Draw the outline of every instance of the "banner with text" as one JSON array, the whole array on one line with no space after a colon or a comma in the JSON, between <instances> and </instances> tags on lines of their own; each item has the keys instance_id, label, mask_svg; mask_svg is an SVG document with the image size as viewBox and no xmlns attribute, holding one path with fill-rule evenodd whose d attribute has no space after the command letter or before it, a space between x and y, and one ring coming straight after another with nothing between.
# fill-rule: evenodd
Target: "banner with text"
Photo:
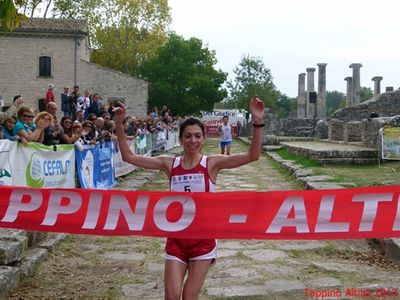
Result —
<instances>
[{"instance_id":1,"label":"banner with text","mask_svg":"<svg viewBox=\"0 0 400 300\"><path fill-rule=\"evenodd\" d=\"M113 159L113 146L112 142L105 142L101 144L91 145L85 145L83 151L76 150L77 170L79 181L82 188L106 189L115 186L115 176Z\"/></svg>"},{"instance_id":2,"label":"banner with text","mask_svg":"<svg viewBox=\"0 0 400 300\"><path fill-rule=\"evenodd\" d=\"M68 145L46 146L42 144L31 142L25 147L20 143L7 140L0 140L0 185L33 187L46 188L52 188L56 187L71 188L75 187L75 162L74 145Z\"/></svg>"},{"instance_id":3,"label":"banner with text","mask_svg":"<svg viewBox=\"0 0 400 300\"><path fill-rule=\"evenodd\" d=\"M115 177L118 177L126 175L136 169L136 166L133 165L122 160L121 152L119 150L119 146L117 142L118 141L112 141L113 143L113 150L114 148L113 154L113 158L115 170ZM127 141L128 145L133 153L135 153L135 139L128 139Z\"/></svg>"},{"instance_id":4,"label":"banner with text","mask_svg":"<svg viewBox=\"0 0 400 300\"><path fill-rule=\"evenodd\" d=\"M330 190L254 192L250 191L208 193L185 193L103 190L61 189L40 189L17 187L0 187L0 227L39 231L102 235L134 235L187 238L256 239L332 239L400 237L400 211L399 202L400 186L377 187Z\"/></svg>"}]
</instances>

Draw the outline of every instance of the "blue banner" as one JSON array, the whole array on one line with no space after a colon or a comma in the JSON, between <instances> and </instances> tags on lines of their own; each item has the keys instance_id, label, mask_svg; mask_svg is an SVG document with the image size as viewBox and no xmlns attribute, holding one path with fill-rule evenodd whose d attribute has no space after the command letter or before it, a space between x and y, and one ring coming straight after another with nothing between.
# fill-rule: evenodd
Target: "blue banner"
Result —
<instances>
[{"instance_id":1,"label":"blue banner","mask_svg":"<svg viewBox=\"0 0 400 300\"><path fill-rule=\"evenodd\" d=\"M82 151L76 150L77 172L81 188L103 189L107 189L114 186L116 184L115 177L115 173L113 161L113 146L111 142L105 142L101 144L91 145L86 145Z\"/></svg>"}]
</instances>

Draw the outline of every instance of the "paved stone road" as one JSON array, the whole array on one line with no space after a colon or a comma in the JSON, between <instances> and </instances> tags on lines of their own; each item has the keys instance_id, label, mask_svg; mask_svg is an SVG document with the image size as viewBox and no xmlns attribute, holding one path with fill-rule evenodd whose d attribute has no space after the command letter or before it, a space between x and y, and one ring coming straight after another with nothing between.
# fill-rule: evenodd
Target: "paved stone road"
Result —
<instances>
[{"instance_id":1,"label":"paved stone road","mask_svg":"<svg viewBox=\"0 0 400 300\"><path fill-rule=\"evenodd\" d=\"M326 293L325 299L400 299L400 296L395 296L395 289L400 288L400 270L378 254L372 251L365 240L333 241L289 241L245 240L219 240L218 261L210 270L201 296L201 300L220 299L320 299L316 293ZM73 249L73 255L63 255L64 248L56 253L37 272L39 289L48 288L49 294L41 294L33 288L34 284L25 288L28 296L19 295L23 299L52 298L48 295L58 295L63 299L163 299L163 255L164 239L136 237L120 237L114 238L86 236L74 236L73 243L68 245L69 249ZM284 172L276 169L276 164L264 155L259 161L239 168L222 172L218 178L218 191L243 190L283 190L300 188ZM153 172L143 172L126 177L124 182L120 183L118 188L125 189L134 188L151 178L151 184L144 188L161 190L166 188L164 176ZM233 151L243 151L247 146L235 141ZM217 153L217 141L212 141L214 146L208 146L207 151ZM381 297L366 297L371 292L381 292ZM79 280L83 285L78 285Z\"/></svg>"}]
</instances>

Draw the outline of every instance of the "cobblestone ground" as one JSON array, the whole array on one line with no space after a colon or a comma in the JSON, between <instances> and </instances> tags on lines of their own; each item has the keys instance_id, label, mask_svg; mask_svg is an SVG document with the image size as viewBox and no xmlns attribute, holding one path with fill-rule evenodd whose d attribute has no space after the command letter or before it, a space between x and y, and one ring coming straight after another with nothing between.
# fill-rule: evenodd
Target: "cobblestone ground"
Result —
<instances>
[{"instance_id":1,"label":"cobblestone ground","mask_svg":"<svg viewBox=\"0 0 400 300\"><path fill-rule=\"evenodd\" d=\"M400 299L395 293L400 285L400 270L389 261L371 249L366 240L310 241L220 240L217 264L209 272L201 297L202 300L223 299L321 299L323 294L325 299ZM62 244L39 268L34 277L24 281L10 299L161 299L163 295L164 239L136 237L110 237L71 235ZM233 170L226 170L218 176L218 191L245 190L276 190L299 189L298 185L281 170L277 166L271 159L263 156L259 161ZM148 181L141 189L156 190L167 190L166 177L160 173L144 171L135 171L116 187L122 189L132 189ZM210 139L204 150L205 153L218 153L217 140ZM232 152L245 151L247 146L236 140Z\"/></svg>"}]
</instances>

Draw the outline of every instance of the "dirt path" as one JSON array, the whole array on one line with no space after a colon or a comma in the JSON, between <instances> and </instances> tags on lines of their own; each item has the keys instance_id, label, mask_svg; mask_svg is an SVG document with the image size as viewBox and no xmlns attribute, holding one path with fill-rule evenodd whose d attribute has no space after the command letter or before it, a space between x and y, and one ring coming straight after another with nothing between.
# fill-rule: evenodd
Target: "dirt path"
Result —
<instances>
[{"instance_id":1,"label":"dirt path","mask_svg":"<svg viewBox=\"0 0 400 300\"><path fill-rule=\"evenodd\" d=\"M201 299L262 299L312 299L305 294L305 288L319 290L335 289L344 293L347 288L360 288L373 286L393 289L399 287L400 271L368 247L366 241L284 241L262 241L248 240L241 241L225 240L219 242L219 258L217 264L210 270ZM164 239L137 237L112 237L69 235L61 245L39 268L34 276L23 281L18 290L9 298L14 300L19 299L163 299ZM263 156L259 161L233 170L226 170L218 176L218 190L283 190L299 188L272 160ZM166 178L163 174L141 171L127 176L117 188L128 189L144 178L152 178L142 189L151 190L167 190ZM218 153L217 141L211 139L204 149L204 153ZM234 142L233 152L243 151L248 147L239 142ZM356 296L346 299L358 299ZM397 299L391 296L386 299Z\"/></svg>"}]
</instances>

